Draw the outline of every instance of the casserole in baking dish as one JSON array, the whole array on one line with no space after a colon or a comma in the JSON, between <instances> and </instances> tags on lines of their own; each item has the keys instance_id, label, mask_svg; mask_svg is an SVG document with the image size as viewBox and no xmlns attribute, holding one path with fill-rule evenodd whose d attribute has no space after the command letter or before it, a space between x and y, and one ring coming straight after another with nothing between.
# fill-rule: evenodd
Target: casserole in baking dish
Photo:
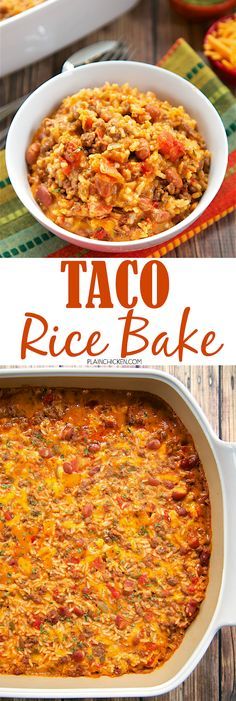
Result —
<instances>
[{"instance_id":1,"label":"casserole in baking dish","mask_svg":"<svg viewBox=\"0 0 236 701\"><path fill-rule=\"evenodd\" d=\"M0 42L1 48L0 77L17 70L41 59L78 40L132 8L138 2L135 0L89 0L86 4L80 0L46 0L28 10L0 22Z\"/></svg>"},{"instance_id":2,"label":"casserole in baking dish","mask_svg":"<svg viewBox=\"0 0 236 701\"><path fill-rule=\"evenodd\" d=\"M1 387L29 385L52 387L70 387L117 389L124 391L145 391L166 401L179 417L193 438L195 446L205 470L210 495L212 524L212 551L209 574L209 584L199 614L188 629L181 644L171 657L159 668L149 673L125 674L119 677L102 676L96 679L85 677L76 678L72 677L1 676L1 696L56 697L74 697L135 696L156 695L169 691L183 681L201 658L217 629L224 624L233 624L236 620L236 610L234 593L235 585L235 567L236 549L234 536L235 526L236 455L235 446L223 443L215 436L203 414L189 392L174 378L162 372L139 371L107 373L64 371L14 371L1 373Z\"/></svg>"},{"instance_id":3,"label":"casserole in baking dish","mask_svg":"<svg viewBox=\"0 0 236 701\"><path fill-rule=\"evenodd\" d=\"M0 498L2 517L0 527L0 674L33 675L72 677L119 676L129 672L149 672L163 665L180 644L188 627L197 615L206 592L211 548L211 531L209 493L203 469L191 437L172 409L160 398L147 393L111 390L28 387L0 391Z\"/></svg>"}]
</instances>

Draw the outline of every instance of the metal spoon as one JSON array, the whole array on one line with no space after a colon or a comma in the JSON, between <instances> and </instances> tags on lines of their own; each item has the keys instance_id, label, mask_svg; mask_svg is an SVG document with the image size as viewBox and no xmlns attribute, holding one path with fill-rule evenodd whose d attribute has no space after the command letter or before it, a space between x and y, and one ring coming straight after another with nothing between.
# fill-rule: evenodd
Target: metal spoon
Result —
<instances>
[{"instance_id":1,"label":"metal spoon","mask_svg":"<svg viewBox=\"0 0 236 701\"><path fill-rule=\"evenodd\" d=\"M130 49L121 41L111 40L113 41L103 41L95 43L79 50L70 56L65 62L62 67L61 72L68 71L80 66L90 64L88 63L110 60L127 60L130 55ZM28 94L16 99L0 108L0 122L8 116L14 113L22 104L28 98L29 94Z\"/></svg>"}]
</instances>

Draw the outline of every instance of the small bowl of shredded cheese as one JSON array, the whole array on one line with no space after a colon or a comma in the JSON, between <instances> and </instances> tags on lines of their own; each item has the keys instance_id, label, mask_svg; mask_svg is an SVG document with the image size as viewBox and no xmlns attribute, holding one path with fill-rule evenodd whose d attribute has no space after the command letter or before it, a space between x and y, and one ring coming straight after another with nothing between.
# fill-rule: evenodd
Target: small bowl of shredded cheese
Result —
<instances>
[{"instance_id":1,"label":"small bowl of shredded cheese","mask_svg":"<svg viewBox=\"0 0 236 701\"><path fill-rule=\"evenodd\" d=\"M236 84L236 12L233 15L223 18L212 24L207 33L204 40L204 52L207 57L216 71L225 82L229 82L232 84Z\"/></svg>"}]
</instances>

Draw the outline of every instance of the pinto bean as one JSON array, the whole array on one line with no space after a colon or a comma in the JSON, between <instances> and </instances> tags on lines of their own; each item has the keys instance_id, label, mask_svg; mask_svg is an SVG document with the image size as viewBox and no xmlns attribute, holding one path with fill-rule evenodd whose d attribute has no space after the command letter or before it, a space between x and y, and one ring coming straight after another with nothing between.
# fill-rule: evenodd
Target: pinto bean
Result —
<instances>
[{"instance_id":1,"label":"pinto bean","mask_svg":"<svg viewBox=\"0 0 236 701\"><path fill-rule=\"evenodd\" d=\"M66 474L72 474L73 472L73 468L71 463L67 462L66 461L63 465L63 469Z\"/></svg>"},{"instance_id":2,"label":"pinto bean","mask_svg":"<svg viewBox=\"0 0 236 701\"><path fill-rule=\"evenodd\" d=\"M53 625L55 625L59 620L60 616L58 610L54 609L53 609L47 613L45 617L45 620Z\"/></svg>"},{"instance_id":3,"label":"pinto bean","mask_svg":"<svg viewBox=\"0 0 236 701\"><path fill-rule=\"evenodd\" d=\"M199 540L197 536L193 537L195 536L189 538L188 543L189 547L194 550L198 548L199 546Z\"/></svg>"},{"instance_id":4,"label":"pinto bean","mask_svg":"<svg viewBox=\"0 0 236 701\"><path fill-rule=\"evenodd\" d=\"M115 618L115 624L118 629L121 630L125 629L127 626L127 622L125 618L122 615L118 614L117 615Z\"/></svg>"},{"instance_id":5,"label":"pinto bean","mask_svg":"<svg viewBox=\"0 0 236 701\"><path fill-rule=\"evenodd\" d=\"M200 563L202 566L206 566L208 564L210 557L210 551L208 549L204 548L203 548L200 554Z\"/></svg>"},{"instance_id":6,"label":"pinto bean","mask_svg":"<svg viewBox=\"0 0 236 701\"><path fill-rule=\"evenodd\" d=\"M81 662L84 658L84 654L82 650L76 650L72 655L73 659L77 662Z\"/></svg>"},{"instance_id":7,"label":"pinto bean","mask_svg":"<svg viewBox=\"0 0 236 701\"><path fill-rule=\"evenodd\" d=\"M178 506L176 508L177 513L182 517L183 517L187 516L188 512L184 507Z\"/></svg>"},{"instance_id":8,"label":"pinto bean","mask_svg":"<svg viewBox=\"0 0 236 701\"><path fill-rule=\"evenodd\" d=\"M80 608L78 606L74 606L73 609L73 613L78 617L82 617L84 615L84 611Z\"/></svg>"},{"instance_id":9,"label":"pinto bean","mask_svg":"<svg viewBox=\"0 0 236 701\"><path fill-rule=\"evenodd\" d=\"M66 474L71 474L79 471L78 461L77 460L77 456L70 461L64 463L63 465L63 469Z\"/></svg>"},{"instance_id":10,"label":"pinto bean","mask_svg":"<svg viewBox=\"0 0 236 701\"><path fill-rule=\"evenodd\" d=\"M180 463L180 468L187 471L188 470L192 470L192 468L197 467L198 467L200 462L199 458L197 454L192 454L194 455L191 455L182 459Z\"/></svg>"},{"instance_id":11,"label":"pinto bean","mask_svg":"<svg viewBox=\"0 0 236 701\"><path fill-rule=\"evenodd\" d=\"M192 600L188 602L185 608L185 611L187 616L192 619L196 616L199 606L198 602L194 600Z\"/></svg>"},{"instance_id":12,"label":"pinto bean","mask_svg":"<svg viewBox=\"0 0 236 701\"><path fill-rule=\"evenodd\" d=\"M71 612L70 613L70 609L66 606L60 606L58 611L60 616L60 618L64 619L69 617Z\"/></svg>"},{"instance_id":13,"label":"pinto bean","mask_svg":"<svg viewBox=\"0 0 236 701\"><path fill-rule=\"evenodd\" d=\"M180 489L173 490L172 495L172 499L173 497L174 501L181 501L186 497L187 493L187 491L183 489L180 488Z\"/></svg>"},{"instance_id":14,"label":"pinto bean","mask_svg":"<svg viewBox=\"0 0 236 701\"><path fill-rule=\"evenodd\" d=\"M88 443L88 448L89 452L94 453L98 452L100 448L100 443L98 442L94 442L89 444Z\"/></svg>"},{"instance_id":15,"label":"pinto bean","mask_svg":"<svg viewBox=\"0 0 236 701\"><path fill-rule=\"evenodd\" d=\"M106 428L115 428L117 427L117 423L114 417L105 417L104 420L104 424Z\"/></svg>"},{"instance_id":16,"label":"pinto bean","mask_svg":"<svg viewBox=\"0 0 236 701\"><path fill-rule=\"evenodd\" d=\"M182 188L183 184L182 178L180 176L177 171L175 167L171 167L166 170L166 177L168 181L174 185L175 190L179 190Z\"/></svg>"},{"instance_id":17,"label":"pinto bean","mask_svg":"<svg viewBox=\"0 0 236 701\"><path fill-rule=\"evenodd\" d=\"M67 440L67 441L71 440L74 434L74 427L70 424L68 423L62 430L60 436L61 439L63 440Z\"/></svg>"},{"instance_id":18,"label":"pinto bean","mask_svg":"<svg viewBox=\"0 0 236 701\"><path fill-rule=\"evenodd\" d=\"M146 109L147 111L150 115L153 122L157 122L161 115L161 111L159 107L157 105L150 103L151 104L147 104Z\"/></svg>"},{"instance_id":19,"label":"pinto bean","mask_svg":"<svg viewBox=\"0 0 236 701\"><path fill-rule=\"evenodd\" d=\"M87 504L85 504L82 509L82 514L84 518L86 518L90 517L93 511L93 504L89 503Z\"/></svg>"},{"instance_id":20,"label":"pinto bean","mask_svg":"<svg viewBox=\"0 0 236 701\"><path fill-rule=\"evenodd\" d=\"M55 591L54 589L53 596L53 600L57 602L58 603L62 604L63 603L65 598L63 594L62 594L56 589Z\"/></svg>"},{"instance_id":21,"label":"pinto bean","mask_svg":"<svg viewBox=\"0 0 236 701\"><path fill-rule=\"evenodd\" d=\"M128 594L130 594L134 591L135 587L135 582L132 580L129 579L125 580L123 587L123 591Z\"/></svg>"},{"instance_id":22,"label":"pinto bean","mask_svg":"<svg viewBox=\"0 0 236 701\"><path fill-rule=\"evenodd\" d=\"M38 450L40 457L47 459L52 457L53 455L53 453L51 449L45 446L43 446L38 449Z\"/></svg>"},{"instance_id":23,"label":"pinto bean","mask_svg":"<svg viewBox=\"0 0 236 701\"><path fill-rule=\"evenodd\" d=\"M160 445L160 441L157 439L150 439L146 445L147 448L151 450L155 451L159 449L161 444Z\"/></svg>"},{"instance_id":24,"label":"pinto bean","mask_svg":"<svg viewBox=\"0 0 236 701\"><path fill-rule=\"evenodd\" d=\"M138 148L135 152L135 154L138 159L139 160L143 161L147 159L150 155L150 150L148 142L143 138L141 138L139 144Z\"/></svg>"},{"instance_id":25,"label":"pinto bean","mask_svg":"<svg viewBox=\"0 0 236 701\"><path fill-rule=\"evenodd\" d=\"M45 207L49 207L52 203L53 199L47 188L44 184L40 184L40 185L37 189L35 197L38 202Z\"/></svg>"},{"instance_id":26,"label":"pinto bean","mask_svg":"<svg viewBox=\"0 0 236 701\"><path fill-rule=\"evenodd\" d=\"M27 164L31 166L32 165L35 163L38 157L40 150L40 143L38 142L33 142L28 148L26 152L26 158Z\"/></svg>"},{"instance_id":27,"label":"pinto bean","mask_svg":"<svg viewBox=\"0 0 236 701\"><path fill-rule=\"evenodd\" d=\"M152 486L156 486L161 483L160 482L159 480L151 476L147 478L147 484L151 485Z\"/></svg>"},{"instance_id":28,"label":"pinto bean","mask_svg":"<svg viewBox=\"0 0 236 701\"><path fill-rule=\"evenodd\" d=\"M145 425L146 414L145 413L144 409L142 409L142 407L132 405L128 407L126 421L128 425L132 425L140 427Z\"/></svg>"}]
</instances>

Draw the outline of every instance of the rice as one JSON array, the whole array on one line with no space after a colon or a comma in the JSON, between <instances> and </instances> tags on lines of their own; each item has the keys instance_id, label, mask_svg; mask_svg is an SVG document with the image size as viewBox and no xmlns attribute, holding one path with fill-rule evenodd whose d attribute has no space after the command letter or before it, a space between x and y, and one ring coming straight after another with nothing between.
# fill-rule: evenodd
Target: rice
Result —
<instances>
[{"instance_id":1,"label":"rice","mask_svg":"<svg viewBox=\"0 0 236 701\"><path fill-rule=\"evenodd\" d=\"M146 672L156 669L170 657L182 641L185 631L198 613L207 586L211 541L210 508L208 490L203 470L190 435L170 408L163 401L149 395L123 392L24 388L14 394L4 390L0 399L1 442L0 447L0 674L63 676L121 675L130 672Z\"/></svg>"},{"instance_id":2,"label":"rice","mask_svg":"<svg viewBox=\"0 0 236 701\"><path fill-rule=\"evenodd\" d=\"M83 89L75 95L65 98L54 114L44 119L27 150L26 157L29 173L29 182L34 196L47 216L62 228L85 237L116 242L143 239L166 230L185 218L194 210L207 187L210 162L210 154L194 120L186 112L182 106L174 106L160 99L152 92L143 93L127 84L120 86L107 83L101 88Z\"/></svg>"}]
</instances>

